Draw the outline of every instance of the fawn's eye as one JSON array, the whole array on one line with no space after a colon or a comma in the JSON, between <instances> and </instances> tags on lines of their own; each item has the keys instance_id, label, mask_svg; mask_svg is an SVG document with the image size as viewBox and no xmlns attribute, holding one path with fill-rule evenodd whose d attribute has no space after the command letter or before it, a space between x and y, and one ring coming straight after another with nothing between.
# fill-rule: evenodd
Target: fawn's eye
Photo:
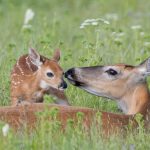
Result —
<instances>
[{"instance_id":1,"label":"fawn's eye","mask_svg":"<svg viewBox=\"0 0 150 150\"><path fill-rule=\"evenodd\" d=\"M110 68L111 69L105 71L110 75L114 76L118 74L118 72Z\"/></svg>"},{"instance_id":2,"label":"fawn's eye","mask_svg":"<svg viewBox=\"0 0 150 150\"><path fill-rule=\"evenodd\" d=\"M50 77L54 77L54 74L51 72L47 72L47 76Z\"/></svg>"}]
</instances>

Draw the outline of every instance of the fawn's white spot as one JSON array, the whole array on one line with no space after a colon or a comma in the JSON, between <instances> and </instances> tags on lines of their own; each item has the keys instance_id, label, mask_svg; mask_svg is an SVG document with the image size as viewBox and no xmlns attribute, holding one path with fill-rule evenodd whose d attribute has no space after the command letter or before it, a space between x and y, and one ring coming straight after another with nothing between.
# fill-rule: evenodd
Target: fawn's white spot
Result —
<instances>
[{"instance_id":1,"label":"fawn's white spot","mask_svg":"<svg viewBox=\"0 0 150 150\"><path fill-rule=\"evenodd\" d=\"M14 73L13 72L12 76L18 76L18 74Z\"/></svg>"},{"instance_id":2,"label":"fawn's white spot","mask_svg":"<svg viewBox=\"0 0 150 150\"><path fill-rule=\"evenodd\" d=\"M17 66L20 71L23 76L24 74L23 70L19 64L19 59L17 62Z\"/></svg>"},{"instance_id":3,"label":"fawn's white spot","mask_svg":"<svg viewBox=\"0 0 150 150\"><path fill-rule=\"evenodd\" d=\"M25 72L21 71L21 74L24 75L24 73Z\"/></svg>"},{"instance_id":4,"label":"fawn's white spot","mask_svg":"<svg viewBox=\"0 0 150 150\"><path fill-rule=\"evenodd\" d=\"M27 64L30 71L32 71L30 64L28 60L29 57L24 58L26 59L26 64Z\"/></svg>"},{"instance_id":5,"label":"fawn's white spot","mask_svg":"<svg viewBox=\"0 0 150 150\"><path fill-rule=\"evenodd\" d=\"M12 83L15 85L17 85L17 83L15 82Z\"/></svg>"}]
</instances>

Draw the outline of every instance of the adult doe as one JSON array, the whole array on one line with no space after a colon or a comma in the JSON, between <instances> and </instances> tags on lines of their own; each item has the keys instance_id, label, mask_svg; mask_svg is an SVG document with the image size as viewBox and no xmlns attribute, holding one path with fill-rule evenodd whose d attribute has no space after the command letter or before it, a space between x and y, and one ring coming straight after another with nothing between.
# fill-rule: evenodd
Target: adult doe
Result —
<instances>
[{"instance_id":1,"label":"adult doe","mask_svg":"<svg viewBox=\"0 0 150 150\"><path fill-rule=\"evenodd\" d=\"M66 78L74 85L91 93L95 95L109 98L114 100L117 101L119 108L126 114L128 114L145 113L147 106L150 102L150 96L148 88L146 81L146 77L150 74L150 58L149 58L139 65L138 66L134 66L123 64L112 65L106 66L95 66L91 67L73 68L68 70L65 74Z\"/></svg>"},{"instance_id":2,"label":"adult doe","mask_svg":"<svg viewBox=\"0 0 150 150\"><path fill-rule=\"evenodd\" d=\"M29 48L29 54L21 56L18 60L14 67L11 73L11 99L12 105L17 105L20 103L26 103L43 102L43 98L44 94L51 94L55 96L57 98L56 103L60 104L67 105L69 104L63 90L68 87L66 83L63 79L63 74L64 74L62 69L59 65L58 62L60 58L60 51L56 50L52 59L49 59L41 55L35 50L31 48L30 50Z\"/></svg>"}]
</instances>

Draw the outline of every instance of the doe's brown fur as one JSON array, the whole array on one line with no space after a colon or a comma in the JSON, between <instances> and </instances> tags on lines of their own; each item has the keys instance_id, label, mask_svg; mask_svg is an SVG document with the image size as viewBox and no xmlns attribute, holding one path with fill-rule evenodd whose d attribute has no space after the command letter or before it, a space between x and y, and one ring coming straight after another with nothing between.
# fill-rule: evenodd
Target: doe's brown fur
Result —
<instances>
[{"instance_id":1,"label":"doe's brown fur","mask_svg":"<svg viewBox=\"0 0 150 150\"><path fill-rule=\"evenodd\" d=\"M121 64L102 66L77 67L69 69L65 74L65 76L71 84L84 90L92 94L99 96L105 97L116 101L118 105L119 109L121 109L123 113L128 114L132 114L143 113L144 110L145 112L145 106L147 106L150 102L150 94L148 88L147 82L146 81L146 77L150 75L150 58L149 58L137 66L125 65L127 64Z\"/></svg>"},{"instance_id":2,"label":"doe's brown fur","mask_svg":"<svg viewBox=\"0 0 150 150\"><path fill-rule=\"evenodd\" d=\"M25 126L31 129L36 127L36 124L38 120L37 112L42 112L45 110L53 110L51 109L56 108L58 109L58 113L57 118L61 123L61 124L64 130L68 122L66 121L69 119L73 119L76 123L77 117L77 113L82 111L83 115L83 126L86 128L90 128L94 121L97 113L100 113L101 119L100 121L102 126L102 131L107 135L120 132L125 129L127 125L128 125L130 120L132 121L134 116L130 115L120 115L111 113L103 112L89 108L79 107L68 106L52 105L41 104L33 103L35 104L21 106L9 107L10 106L0 108L0 120L7 122L10 126L17 130L22 128ZM51 116L47 116L47 120L52 121L50 120ZM99 126L96 127L100 128Z\"/></svg>"}]
</instances>

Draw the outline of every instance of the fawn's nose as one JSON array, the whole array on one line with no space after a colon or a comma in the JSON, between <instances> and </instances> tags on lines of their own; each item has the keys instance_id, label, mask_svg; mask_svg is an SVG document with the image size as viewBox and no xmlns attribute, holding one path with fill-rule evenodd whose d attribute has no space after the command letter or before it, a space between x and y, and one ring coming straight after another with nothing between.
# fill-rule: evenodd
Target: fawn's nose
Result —
<instances>
[{"instance_id":1,"label":"fawn's nose","mask_svg":"<svg viewBox=\"0 0 150 150\"><path fill-rule=\"evenodd\" d=\"M75 73L74 68L72 68L68 70L65 72L65 78L70 78L71 76L71 79L74 75L74 71Z\"/></svg>"},{"instance_id":2,"label":"fawn's nose","mask_svg":"<svg viewBox=\"0 0 150 150\"><path fill-rule=\"evenodd\" d=\"M60 85L59 88L64 89L68 88L67 87L67 83L63 80Z\"/></svg>"}]
</instances>

